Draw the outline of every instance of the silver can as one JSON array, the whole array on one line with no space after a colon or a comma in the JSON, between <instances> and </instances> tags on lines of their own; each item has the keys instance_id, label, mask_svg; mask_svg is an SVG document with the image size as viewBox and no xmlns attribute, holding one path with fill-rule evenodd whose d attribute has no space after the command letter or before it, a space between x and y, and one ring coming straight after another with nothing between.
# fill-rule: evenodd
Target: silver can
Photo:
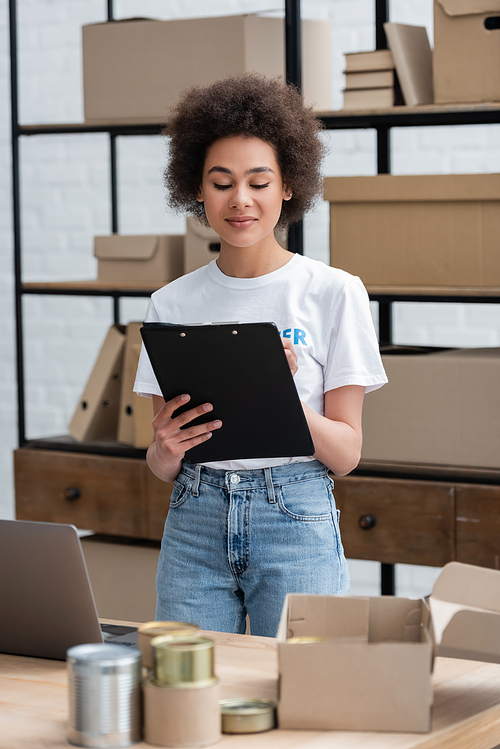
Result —
<instances>
[{"instance_id":1,"label":"silver can","mask_svg":"<svg viewBox=\"0 0 500 749\"><path fill-rule=\"evenodd\" d=\"M72 745L87 747L127 747L141 739L141 683L140 650L111 643L97 643L74 646L67 651L67 660L69 691L69 723L68 740Z\"/></svg>"}]
</instances>

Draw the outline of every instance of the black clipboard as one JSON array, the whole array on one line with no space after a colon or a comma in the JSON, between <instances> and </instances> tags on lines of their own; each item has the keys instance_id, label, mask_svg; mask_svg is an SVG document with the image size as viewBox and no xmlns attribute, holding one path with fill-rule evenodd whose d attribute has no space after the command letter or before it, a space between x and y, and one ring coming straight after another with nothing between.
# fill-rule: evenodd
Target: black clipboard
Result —
<instances>
[{"instance_id":1,"label":"black clipboard","mask_svg":"<svg viewBox=\"0 0 500 749\"><path fill-rule=\"evenodd\" d=\"M191 396L190 402L176 411L174 415L208 401L213 404L213 411L193 421L191 425L221 418L223 425L220 430L214 430L210 439L186 452L186 460L195 463L241 459L309 456L314 453L314 446L304 413L277 328L274 323L258 323L227 323L200 325L172 325L168 323L144 323L141 332L145 347L165 401L185 393Z\"/></svg>"}]
</instances>

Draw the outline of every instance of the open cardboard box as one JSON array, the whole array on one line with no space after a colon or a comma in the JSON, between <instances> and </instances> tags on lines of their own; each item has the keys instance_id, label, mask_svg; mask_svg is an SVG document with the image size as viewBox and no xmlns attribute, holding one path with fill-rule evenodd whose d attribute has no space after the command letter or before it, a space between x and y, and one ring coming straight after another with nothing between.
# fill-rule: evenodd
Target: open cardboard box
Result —
<instances>
[{"instance_id":1,"label":"open cardboard box","mask_svg":"<svg viewBox=\"0 0 500 749\"><path fill-rule=\"evenodd\" d=\"M278 713L279 726L284 729L425 732L430 731L433 699L432 678L434 655L500 663L500 572L454 562L445 565L428 599L410 599L391 597L366 598L295 594L287 594L277 635L279 656L280 694ZM286 641L295 637L329 638L325 641L294 643Z\"/></svg>"}]
</instances>

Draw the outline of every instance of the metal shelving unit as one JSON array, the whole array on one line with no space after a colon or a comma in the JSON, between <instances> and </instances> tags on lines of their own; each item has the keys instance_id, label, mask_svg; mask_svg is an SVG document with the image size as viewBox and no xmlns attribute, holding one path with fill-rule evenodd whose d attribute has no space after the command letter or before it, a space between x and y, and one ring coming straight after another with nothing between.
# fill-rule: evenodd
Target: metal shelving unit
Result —
<instances>
[{"instance_id":1,"label":"metal shelving unit","mask_svg":"<svg viewBox=\"0 0 500 749\"><path fill-rule=\"evenodd\" d=\"M120 321L120 299L124 297L147 297L155 289L147 285L121 287L93 282L41 283L23 283L21 268L21 253L22 249L19 153L20 138L48 134L108 133L111 195L111 226L114 233L118 232L118 203L116 138L140 135L159 135L164 123L154 122L142 124L124 122L119 124L84 123L37 125L23 125L19 122L18 97L17 0L9 0L9 22L11 65L11 112L13 211L18 406L18 439L20 447L28 446L43 449L60 449L107 454L106 448L97 443L83 446L70 443L64 439L27 441L25 429L25 399L22 298L26 294L49 295L106 296L112 300L114 322ZM318 116L328 130L351 129L375 129L377 138L377 173L386 174L391 172L391 129L395 127L419 127L500 123L500 104L429 106L409 108L401 106L384 110L319 112ZM395 302L451 302L500 303L500 289L476 290L433 290L395 289L391 291L367 288L370 296L379 306L379 337L381 344L390 344L392 340L392 309ZM300 0L285 0L285 29L286 75L289 82L301 89L300 18ZM376 48L387 48L383 25L389 16L389 0L375 0L375 30ZM362 475L397 477L410 475L396 467L361 464L355 473ZM299 253L303 253L303 236L302 225L293 226L289 234L289 248ZM382 564L382 593L394 593L394 566ZM423 467L417 478L462 480L457 472L443 470L440 474ZM143 451L131 451L125 447L113 449L112 454L143 456ZM113 0L107 0L107 20L113 20ZM492 475L484 482L500 483L496 475ZM478 472L477 480L484 481Z\"/></svg>"}]
</instances>

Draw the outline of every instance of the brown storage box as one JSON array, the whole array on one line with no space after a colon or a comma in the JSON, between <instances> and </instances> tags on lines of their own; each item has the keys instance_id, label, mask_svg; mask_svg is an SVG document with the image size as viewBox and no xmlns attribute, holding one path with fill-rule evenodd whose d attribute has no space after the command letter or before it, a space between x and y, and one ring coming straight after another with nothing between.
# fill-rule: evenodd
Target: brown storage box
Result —
<instances>
[{"instance_id":1,"label":"brown storage box","mask_svg":"<svg viewBox=\"0 0 500 749\"><path fill-rule=\"evenodd\" d=\"M83 71L85 120L107 122L126 120L140 121L164 120L168 109L176 103L181 92L194 85L205 85L228 76L254 71L270 76L284 75L284 19L253 15L163 21L143 19L131 19L83 26ZM330 25L328 21L304 20L302 24L303 48L303 85L305 100L318 109L331 109Z\"/></svg>"},{"instance_id":2,"label":"brown storage box","mask_svg":"<svg viewBox=\"0 0 500 749\"><path fill-rule=\"evenodd\" d=\"M453 562L445 566L433 589L431 596L425 601L391 597L365 598L287 594L277 636L280 678L279 727L283 729L428 732L431 726L433 655L500 662L500 572ZM288 637L328 637L326 642L288 643Z\"/></svg>"},{"instance_id":3,"label":"brown storage box","mask_svg":"<svg viewBox=\"0 0 500 749\"><path fill-rule=\"evenodd\" d=\"M94 237L94 253L98 260L98 280L114 282L148 282L167 283L182 275L183 269L184 237L180 235L110 235Z\"/></svg>"},{"instance_id":4,"label":"brown storage box","mask_svg":"<svg viewBox=\"0 0 500 749\"><path fill-rule=\"evenodd\" d=\"M500 101L500 30L498 23L500 16L500 0L434 0L434 57L433 64L434 94L436 103L466 103L495 102Z\"/></svg>"},{"instance_id":5,"label":"brown storage box","mask_svg":"<svg viewBox=\"0 0 500 749\"><path fill-rule=\"evenodd\" d=\"M381 175L370 177L331 177L325 179L324 196L330 203L330 264L362 277L364 284L382 287L407 286L434 287L468 287L475 288L500 286L500 254L498 250L500 231L500 174L458 175L408 176Z\"/></svg>"},{"instance_id":6,"label":"brown storage box","mask_svg":"<svg viewBox=\"0 0 500 749\"><path fill-rule=\"evenodd\" d=\"M423 354L395 354L382 356L389 381L388 385L373 393L366 399L363 411L363 460L388 461L500 469L500 348L454 350Z\"/></svg>"},{"instance_id":7,"label":"brown storage box","mask_svg":"<svg viewBox=\"0 0 500 749\"><path fill-rule=\"evenodd\" d=\"M193 217L188 217L186 221L185 250L184 248L184 273L189 273L207 264L212 260L218 257L220 250L220 238L210 226L206 226Z\"/></svg>"}]
</instances>

